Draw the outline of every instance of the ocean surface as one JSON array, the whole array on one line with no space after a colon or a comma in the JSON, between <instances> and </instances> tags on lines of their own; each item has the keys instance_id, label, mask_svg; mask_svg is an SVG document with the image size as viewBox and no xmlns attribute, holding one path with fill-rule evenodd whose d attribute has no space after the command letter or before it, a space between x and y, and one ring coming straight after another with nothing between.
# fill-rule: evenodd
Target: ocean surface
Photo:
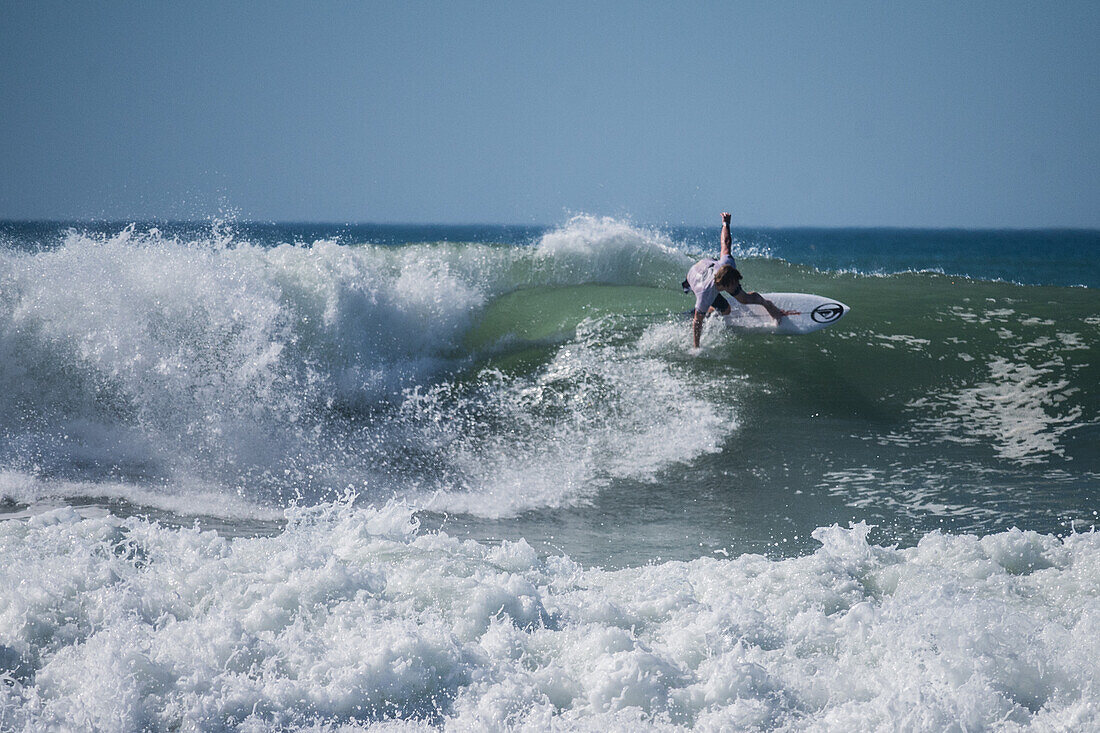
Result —
<instances>
[{"instance_id":1,"label":"ocean surface","mask_svg":"<svg viewBox=\"0 0 1100 733\"><path fill-rule=\"evenodd\" d=\"M711 318L693 351L679 282L694 259L717 253L719 228L648 228L613 219L580 215L555 227L504 227L0 222L0 730L787 730L1100 730L1100 250L1098 231L734 230L734 247L748 290L811 292L846 302L852 311L834 326L804 337L732 332Z\"/></svg>"}]
</instances>

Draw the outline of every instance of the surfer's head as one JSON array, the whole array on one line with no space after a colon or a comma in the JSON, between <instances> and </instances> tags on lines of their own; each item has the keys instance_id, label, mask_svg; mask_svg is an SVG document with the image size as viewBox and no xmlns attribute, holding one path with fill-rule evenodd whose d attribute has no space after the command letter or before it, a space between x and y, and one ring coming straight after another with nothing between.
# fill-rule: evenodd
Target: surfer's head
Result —
<instances>
[{"instance_id":1,"label":"surfer's head","mask_svg":"<svg viewBox=\"0 0 1100 733\"><path fill-rule=\"evenodd\" d=\"M741 273L735 268L728 265L722 265L715 270L714 279L714 283L718 288L731 290L737 287L742 278Z\"/></svg>"}]
</instances>

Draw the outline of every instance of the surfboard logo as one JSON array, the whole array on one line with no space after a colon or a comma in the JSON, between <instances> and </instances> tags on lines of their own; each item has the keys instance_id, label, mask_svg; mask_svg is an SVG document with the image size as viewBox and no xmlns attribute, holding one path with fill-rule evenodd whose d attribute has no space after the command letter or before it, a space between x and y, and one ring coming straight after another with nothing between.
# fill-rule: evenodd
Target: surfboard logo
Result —
<instances>
[{"instance_id":1,"label":"surfboard logo","mask_svg":"<svg viewBox=\"0 0 1100 733\"><path fill-rule=\"evenodd\" d=\"M838 319L844 312L844 307L837 303L828 303L817 306L812 312L811 317L814 322L825 324L830 323Z\"/></svg>"}]
</instances>

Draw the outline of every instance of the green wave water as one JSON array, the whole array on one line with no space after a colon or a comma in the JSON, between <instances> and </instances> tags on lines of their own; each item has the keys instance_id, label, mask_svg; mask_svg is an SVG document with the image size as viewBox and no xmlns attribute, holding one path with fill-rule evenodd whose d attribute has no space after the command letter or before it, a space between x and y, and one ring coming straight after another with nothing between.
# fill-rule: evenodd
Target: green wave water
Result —
<instances>
[{"instance_id":1,"label":"green wave water","mask_svg":"<svg viewBox=\"0 0 1100 733\"><path fill-rule=\"evenodd\" d=\"M803 543L815 525L858 518L873 522L891 541L911 542L933 529L987 532L1018 525L1054 533L1095 523L1100 472L1097 340L1100 335L1097 298L1092 290L982 282L927 273L878 276L827 273L775 261L749 259L742 266L754 282L776 290L812 292L843 300L854 308L842 322L807 337L731 334L714 325L705 335L702 353L690 355L688 326L671 314L685 307L685 296L655 287L590 285L515 291L494 301L466 338L470 348L485 354L477 365L525 374L542 370L559 350L569 348L579 326L634 344L654 341L679 380L699 385L728 425L716 439L717 452L691 465L671 468L654 484L616 482L596 499L597 510L571 518L584 529L568 543L599 546L603 528L629 518L631 544L649 536L647 552L676 557L675 545L707 527L715 547L730 534L747 539L741 549L759 550ZM671 514L679 536L668 539L668 524L652 521L652 512ZM630 374L629 360L617 367Z\"/></svg>"}]
</instances>

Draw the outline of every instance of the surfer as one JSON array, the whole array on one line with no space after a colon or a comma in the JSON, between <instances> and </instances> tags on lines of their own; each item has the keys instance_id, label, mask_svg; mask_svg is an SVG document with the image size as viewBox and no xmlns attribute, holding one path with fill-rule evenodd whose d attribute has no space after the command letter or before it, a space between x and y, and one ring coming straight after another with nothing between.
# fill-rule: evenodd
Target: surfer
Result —
<instances>
[{"instance_id":1,"label":"surfer","mask_svg":"<svg viewBox=\"0 0 1100 733\"><path fill-rule=\"evenodd\" d=\"M721 247L720 258L716 260L708 258L702 259L691 268L682 284L685 292L692 292L697 297L692 320L693 347L699 348L704 317L712 310L727 316L731 311L731 305L719 292L726 292L743 304L757 304L763 306L778 324L785 314L770 301L755 292L747 292L742 289L740 283L742 276L731 253L730 213L722 212Z\"/></svg>"}]
</instances>

